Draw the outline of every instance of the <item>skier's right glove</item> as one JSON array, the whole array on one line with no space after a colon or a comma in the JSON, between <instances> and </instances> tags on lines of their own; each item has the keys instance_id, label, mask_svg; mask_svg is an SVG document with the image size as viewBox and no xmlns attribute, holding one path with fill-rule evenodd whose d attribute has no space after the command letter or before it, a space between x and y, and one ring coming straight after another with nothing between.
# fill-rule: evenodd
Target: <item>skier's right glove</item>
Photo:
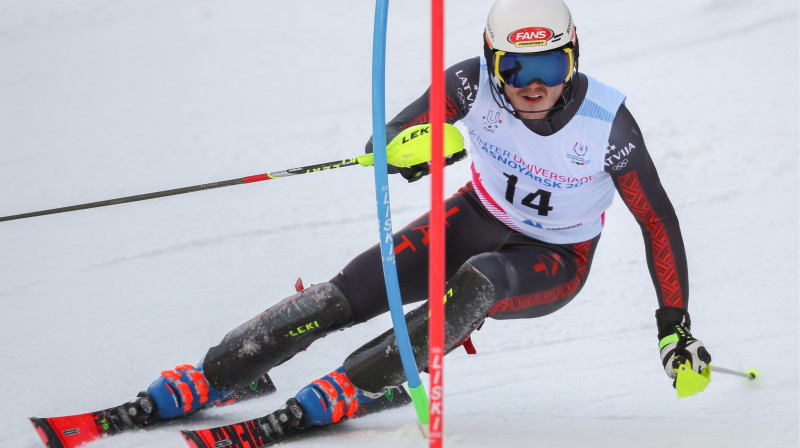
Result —
<instances>
[{"instance_id":1,"label":"skier's right glove","mask_svg":"<svg viewBox=\"0 0 800 448\"><path fill-rule=\"evenodd\" d=\"M387 145L387 162L389 166L389 172L399 172L409 183L420 179L430 173L431 147L431 124L419 124L408 128L396 135ZM443 151L446 166L451 165L467 156L462 135L459 130L452 125L446 123L443 128Z\"/></svg>"},{"instance_id":2,"label":"skier's right glove","mask_svg":"<svg viewBox=\"0 0 800 448\"><path fill-rule=\"evenodd\" d=\"M656 311L656 316L659 332L659 347L662 364L667 375L673 379L677 378L677 369L688 361L695 372L701 373L711 361L711 356L701 341L693 337L690 332L691 322L689 315L686 311L675 308L662 308Z\"/></svg>"}]
</instances>

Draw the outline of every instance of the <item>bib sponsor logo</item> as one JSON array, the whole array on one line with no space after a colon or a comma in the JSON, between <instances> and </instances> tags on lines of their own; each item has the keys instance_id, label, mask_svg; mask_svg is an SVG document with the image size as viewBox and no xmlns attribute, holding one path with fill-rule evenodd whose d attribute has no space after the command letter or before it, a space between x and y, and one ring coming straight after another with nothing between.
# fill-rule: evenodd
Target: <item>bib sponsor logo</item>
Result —
<instances>
[{"instance_id":1,"label":"bib sponsor logo","mask_svg":"<svg viewBox=\"0 0 800 448\"><path fill-rule=\"evenodd\" d=\"M503 122L500 118L500 113L489 109L486 115L482 116L483 122L483 127L485 131L494 133L499 126Z\"/></svg>"},{"instance_id":2,"label":"bib sponsor logo","mask_svg":"<svg viewBox=\"0 0 800 448\"><path fill-rule=\"evenodd\" d=\"M591 160L585 157L588 152L588 146L580 142L576 142L572 149L572 151L566 155L571 162L576 165L585 165L591 163Z\"/></svg>"},{"instance_id":3,"label":"bib sponsor logo","mask_svg":"<svg viewBox=\"0 0 800 448\"><path fill-rule=\"evenodd\" d=\"M540 223L535 221L529 220L531 219L527 219L523 221L523 223L537 228L543 228L543 225Z\"/></svg>"},{"instance_id":4,"label":"bib sponsor logo","mask_svg":"<svg viewBox=\"0 0 800 448\"><path fill-rule=\"evenodd\" d=\"M541 46L546 45L549 40L553 38L554 32L548 28L538 27L529 27L517 30L509 34L508 41L518 47Z\"/></svg>"},{"instance_id":5,"label":"bib sponsor logo","mask_svg":"<svg viewBox=\"0 0 800 448\"><path fill-rule=\"evenodd\" d=\"M523 223L536 228L555 231L569 230L577 228L583 226L583 223L579 223L571 225L559 227L546 227L542 225L542 223L528 219L525 219Z\"/></svg>"}]
</instances>

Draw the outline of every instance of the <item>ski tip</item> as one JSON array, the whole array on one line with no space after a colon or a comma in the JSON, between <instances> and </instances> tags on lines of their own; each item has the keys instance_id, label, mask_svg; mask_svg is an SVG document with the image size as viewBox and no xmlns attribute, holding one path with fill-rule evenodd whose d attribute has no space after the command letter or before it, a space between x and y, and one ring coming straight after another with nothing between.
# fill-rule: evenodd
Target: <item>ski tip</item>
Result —
<instances>
[{"instance_id":1,"label":"ski tip","mask_svg":"<svg viewBox=\"0 0 800 448\"><path fill-rule=\"evenodd\" d=\"M192 431L186 430L181 430L181 434L189 447L196 448L205 448L206 445L197 439L197 437Z\"/></svg>"},{"instance_id":2,"label":"ski tip","mask_svg":"<svg viewBox=\"0 0 800 448\"><path fill-rule=\"evenodd\" d=\"M35 417L29 417L29 420L33 426L45 446L49 448L64 448L52 427L48 424L46 419Z\"/></svg>"}]
</instances>

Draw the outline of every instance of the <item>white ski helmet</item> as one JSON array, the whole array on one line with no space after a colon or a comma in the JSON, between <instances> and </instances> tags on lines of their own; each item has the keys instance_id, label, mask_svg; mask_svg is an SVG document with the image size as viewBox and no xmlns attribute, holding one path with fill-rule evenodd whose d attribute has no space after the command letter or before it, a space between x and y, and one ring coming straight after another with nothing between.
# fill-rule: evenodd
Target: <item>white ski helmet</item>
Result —
<instances>
[{"instance_id":1,"label":"white ski helmet","mask_svg":"<svg viewBox=\"0 0 800 448\"><path fill-rule=\"evenodd\" d=\"M497 69L500 56L506 54L523 56L563 52L562 60L566 61L559 70L565 77L557 83L568 82L577 68L578 50L578 39L569 9L562 0L497 0L489 11L484 35L484 51L490 75L494 85L502 93L504 84L509 81L509 76L504 77L502 71ZM527 79L518 80L517 88L532 82L536 73L530 73ZM546 73L547 76L554 77L555 73ZM556 81L554 80L547 84L553 86Z\"/></svg>"}]
</instances>

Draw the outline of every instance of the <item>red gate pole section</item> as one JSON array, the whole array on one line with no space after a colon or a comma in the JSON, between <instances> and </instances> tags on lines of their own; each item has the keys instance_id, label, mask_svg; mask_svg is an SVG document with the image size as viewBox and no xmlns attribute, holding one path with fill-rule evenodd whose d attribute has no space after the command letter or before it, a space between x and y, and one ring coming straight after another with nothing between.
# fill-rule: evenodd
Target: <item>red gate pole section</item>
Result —
<instances>
[{"instance_id":1,"label":"red gate pole section","mask_svg":"<svg viewBox=\"0 0 800 448\"><path fill-rule=\"evenodd\" d=\"M431 155L431 191L429 273L429 305L430 309L429 328L429 347L430 403L429 448L441 448L443 443L443 368L444 346L444 311L445 279L444 272L445 250L445 218L443 197L444 163L443 149L444 141L445 102L444 75L444 0L431 0L431 52L432 56L431 65L430 113L432 142Z\"/></svg>"}]
</instances>

